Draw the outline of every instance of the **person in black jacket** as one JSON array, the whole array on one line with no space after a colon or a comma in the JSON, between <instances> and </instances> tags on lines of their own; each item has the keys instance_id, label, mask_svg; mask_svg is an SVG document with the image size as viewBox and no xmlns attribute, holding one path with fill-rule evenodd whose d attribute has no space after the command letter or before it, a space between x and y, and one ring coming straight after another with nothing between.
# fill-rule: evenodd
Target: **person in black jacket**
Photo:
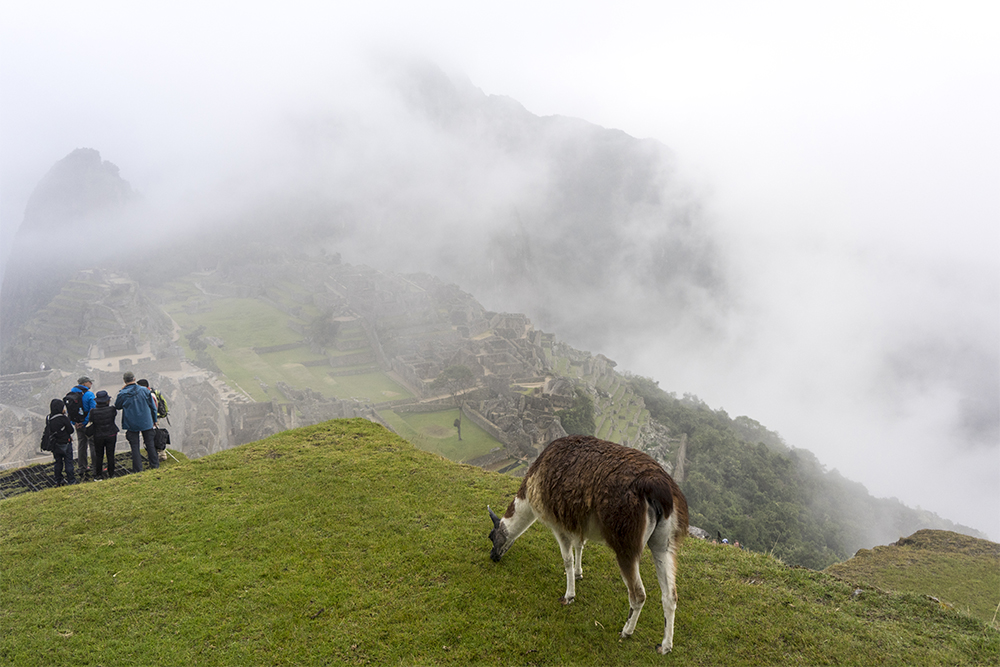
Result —
<instances>
[{"instance_id":1,"label":"person in black jacket","mask_svg":"<svg viewBox=\"0 0 1000 667\"><path fill-rule=\"evenodd\" d=\"M46 423L49 430L54 460L54 475L57 485L76 484L74 465L72 437L74 432L73 424L66 415L64 402L60 399L56 398L50 401L50 414L46 419ZM65 466L66 480L63 479L63 470Z\"/></svg>"},{"instance_id":2,"label":"person in black jacket","mask_svg":"<svg viewBox=\"0 0 1000 667\"><path fill-rule=\"evenodd\" d=\"M93 476L94 480L114 478L115 470L115 450L119 429L115 422L117 414L117 409L110 405L110 396L106 391L102 390L96 393L96 405L89 413L89 423L87 430L93 432L94 452L94 461ZM105 455L107 456L107 473L102 472Z\"/></svg>"}]
</instances>

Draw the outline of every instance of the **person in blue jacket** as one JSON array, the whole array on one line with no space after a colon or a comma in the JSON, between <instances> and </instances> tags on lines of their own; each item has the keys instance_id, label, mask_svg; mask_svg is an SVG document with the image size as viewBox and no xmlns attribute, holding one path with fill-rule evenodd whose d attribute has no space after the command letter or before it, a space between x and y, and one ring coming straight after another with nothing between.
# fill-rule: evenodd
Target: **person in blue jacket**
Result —
<instances>
[{"instance_id":1,"label":"person in blue jacket","mask_svg":"<svg viewBox=\"0 0 1000 667\"><path fill-rule=\"evenodd\" d=\"M135 375L130 371L126 371L122 377L125 384L116 397L115 408L122 413L121 424L126 433L126 437L131 449L133 472L141 472L143 468L142 458L139 443L140 433L144 443L150 467L159 468L159 460L154 441L154 430L157 425L157 411L151 392L135 383Z\"/></svg>"},{"instance_id":2,"label":"person in blue jacket","mask_svg":"<svg viewBox=\"0 0 1000 667\"><path fill-rule=\"evenodd\" d=\"M77 384L69 391L82 394L82 403L83 411L82 420L74 420L74 416L70 416L76 430L78 445L78 454L76 463L81 477L85 479L90 477L91 468L88 463L88 448L90 452L90 459L93 460L94 456L93 442L86 434L84 428L89 419L89 413L96 405L96 397L92 390L93 382L89 376L80 376Z\"/></svg>"}]
</instances>

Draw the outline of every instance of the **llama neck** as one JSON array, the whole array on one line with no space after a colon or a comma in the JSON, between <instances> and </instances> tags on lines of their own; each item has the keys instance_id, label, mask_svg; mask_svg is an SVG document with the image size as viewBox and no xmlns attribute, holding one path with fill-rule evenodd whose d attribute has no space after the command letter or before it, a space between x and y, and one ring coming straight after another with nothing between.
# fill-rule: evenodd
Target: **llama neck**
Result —
<instances>
[{"instance_id":1,"label":"llama neck","mask_svg":"<svg viewBox=\"0 0 1000 667\"><path fill-rule=\"evenodd\" d=\"M537 517L529 502L523 498L515 498L511 504L514 510L512 515L509 508L500 524L505 527L508 541L512 542L529 528L535 521Z\"/></svg>"}]
</instances>

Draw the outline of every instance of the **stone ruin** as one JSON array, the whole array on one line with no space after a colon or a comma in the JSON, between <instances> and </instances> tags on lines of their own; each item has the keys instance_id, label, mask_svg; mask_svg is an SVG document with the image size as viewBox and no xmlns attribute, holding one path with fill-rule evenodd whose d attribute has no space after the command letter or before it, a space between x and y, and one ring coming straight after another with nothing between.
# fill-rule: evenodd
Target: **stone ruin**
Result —
<instances>
[{"instance_id":1,"label":"stone ruin","mask_svg":"<svg viewBox=\"0 0 1000 667\"><path fill-rule=\"evenodd\" d=\"M460 364L473 370L478 388L464 397L462 413L503 445L479 464L492 469L512 468L533 459L549 442L565 434L558 413L574 404L576 386L583 387L593 398L598 429L611 439L633 446L665 449L666 436L655 431L643 417L642 400L626 388L610 359L574 349L537 330L524 314L487 312L472 296L427 274L399 276L339 263L302 260L226 266L197 276L203 296L197 308L208 308L218 295L252 296L267 301L292 317L301 316L301 305L281 302L266 286L277 280L292 281L307 289L297 297L300 304L320 305L357 332L352 339L339 339L332 345L341 353L328 358L332 376L348 366L387 373L418 397L408 402L391 401L392 408L401 412L440 409L451 397L436 397L430 383L449 365ZM91 311L91 322L101 312L101 322L139 320L143 325L132 329L103 327L102 335L91 337L88 372L96 380L94 390L104 388L114 395L121 384L121 371L130 369L165 394L169 403L172 445L194 458L263 438L277 432L335 418L360 417L389 426L377 413L389 403L374 404L369 397L330 398L309 389L299 389L280 382L264 389L272 400L257 403L222 383L211 371L193 366L171 339L174 330L167 317L130 281L121 276L98 272L87 276L88 289L104 296ZM73 384L73 373L49 372L0 377L0 463L27 460L37 453L37 441L50 397L63 395ZM311 346L301 325L288 322L304 339L281 349ZM550 359L567 360L570 378L557 374ZM45 340L55 341L61 337L58 327ZM97 369L103 357L120 356Z\"/></svg>"}]
</instances>

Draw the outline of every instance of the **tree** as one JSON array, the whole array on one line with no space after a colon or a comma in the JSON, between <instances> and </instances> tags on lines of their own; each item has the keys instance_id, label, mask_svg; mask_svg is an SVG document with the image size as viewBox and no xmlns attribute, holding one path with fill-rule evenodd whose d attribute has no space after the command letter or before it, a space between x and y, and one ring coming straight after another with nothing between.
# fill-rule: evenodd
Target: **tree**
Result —
<instances>
[{"instance_id":1,"label":"tree","mask_svg":"<svg viewBox=\"0 0 1000 667\"><path fill-rule=\"evenodd\" d=\"M457 428L459 441L461 441L461 413L459 395L476 385L476 374L465 365L457 364L446 367L429 385L433 390L446 392L451 395L456 407L459 408L459 415L453 425Z\"/></svg>"},{"instance_id":2,"label":"tree","mask_svg":"<svg viewBox=\"0 0 1000 667\"><path fill-rule=\"evenodd\" d=\"M322 313L311 320L307 326L307 332L310 338L317 344L321 346L327 346L333 343L339 334L340 322L334 319L331 312Z\"/></svg>"},{"instance_id":3,"label":"tree","mask_svg":"<svg viewBox=\"0 0 1000 667\"><path fill-rule=\"evenodd\" d=\"M589 395L582 388L578 387L575 390L576 396L573 406L563 410L559 413L560 421L567 434L595 435L596 428L593 402Z\"/></svg>"},{"instance_id":4,"label":"tree","mask_svg":"<svg viewBox=\"0 0 1000 667\"><path fill-rule=\"evenodd\" d=\"M185 336L189 343L191 350L197 352L207 349L207 344L201 337L206 331L206 327L202 325Z\"/></svg>"}]
</instances>

